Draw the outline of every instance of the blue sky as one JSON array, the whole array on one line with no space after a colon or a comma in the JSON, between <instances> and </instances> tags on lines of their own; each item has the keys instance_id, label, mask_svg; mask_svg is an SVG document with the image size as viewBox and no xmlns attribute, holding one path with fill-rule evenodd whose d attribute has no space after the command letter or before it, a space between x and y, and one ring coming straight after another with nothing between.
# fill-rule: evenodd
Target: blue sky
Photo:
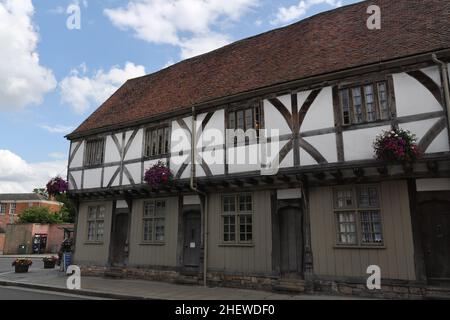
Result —
<instances>
[{"instance_id":1,"label":"blue sky","mask_svg":"<svg viewBox=\"0 0 450 320\"><path fill-rule=\"evenodd\" d=\"M0 106L0 192L29 192L34 187L44 186L49 178L58 174L65 176L66 162L69 145L64 136L76 127L128 78L154 72L183 59L203 53L225 44L303 19L316 13L360 1L354 0L284 0L280 1L252 0L60 0L47 1L27 0L0 0ZM81 29L69 29L66 23L73 15L66 12L75 5L80 9Z\"/></svg>"}]
</instances>

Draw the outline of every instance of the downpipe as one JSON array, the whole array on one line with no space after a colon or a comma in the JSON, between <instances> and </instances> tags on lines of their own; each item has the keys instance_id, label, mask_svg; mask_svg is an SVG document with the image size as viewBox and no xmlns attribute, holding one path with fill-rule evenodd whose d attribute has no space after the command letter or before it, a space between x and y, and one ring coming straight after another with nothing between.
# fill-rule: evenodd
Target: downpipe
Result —
<instances>
[{"instance_id":1,"label":"downpipe","mask_svg":"<svg viewBox=\"0 0 450 320\"><path fill-rule=\"evenodd\" d=\"M196 123L197 118L195 106L192 109L191 145L191 165L190 186L191 190L195 192L199 195L204 197L205 201L203 210L204 214L204 233L203 237L204 247L203 275L203 285L207 288L207 276L208 254L208 194L199 190L195 184L195 178L196 170L195 172L196 158L196 149L197 143L196 138L197 134Z\"/></svg>"},{"instance_id":2,"label":"downpipe","mask_svg":"<svg viewBox=\"0 0 450 320\"><path fill-rule=\"evenodd\" d=\"M450 134L450 93L449 78L448 67L446 63L438 59L436 54L432 54L432 59L435 63L439 65L441 74L441 76L443 83L444 95L447 114L448 129Z\"/></svg>"}]
</instances>

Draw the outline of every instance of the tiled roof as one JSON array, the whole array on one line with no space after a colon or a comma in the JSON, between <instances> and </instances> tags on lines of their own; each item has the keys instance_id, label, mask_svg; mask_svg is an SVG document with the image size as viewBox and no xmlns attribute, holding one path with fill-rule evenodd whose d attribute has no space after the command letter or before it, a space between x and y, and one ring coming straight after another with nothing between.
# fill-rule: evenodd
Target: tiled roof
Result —
<instances>
[{"instance_id":1,"label":"tiled roof","mask_svg":"<svg viewBox=\"0 0 450 320\"><path fill-rule=\"evenodd\" d=\"M0 194L0 201L47 201L48 199L41 195L33 193L29 193L31 194Z\"/></svg>"},{"instance_id":2,"label":"tiled roof","mask_svg":"<svg viewBox=\"0 0 450 320\"><path fill-rule=\"evenodd\" d=\"M84 122L75 130L74 134L82 134L98 129L149 119L157 115L189 108L194 105L278 84L314 76L427 52L450 48L450 0L374 0L362 2L323 13L283 28L275 30L231 44L218 50L184 61L155 73L128 81ZM381 30L370 30L365 26L368 18L367 9L372 3L381 6L382 21Z\"/></svg>"}]
</instances>

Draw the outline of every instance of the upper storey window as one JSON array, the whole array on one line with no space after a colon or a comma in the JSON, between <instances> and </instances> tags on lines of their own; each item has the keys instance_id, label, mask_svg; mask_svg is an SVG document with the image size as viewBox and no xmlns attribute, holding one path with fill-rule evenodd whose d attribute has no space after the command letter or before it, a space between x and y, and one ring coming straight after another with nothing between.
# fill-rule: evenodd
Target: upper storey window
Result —
<instances>
[{"instance_id":1,"label":"upper storey window","mask_svg":"<svg viewBox=\"0 0 450 320\"><path fill-rule=\"evenodd\" d=\"M369 84L342 89L339 91L340 107L343 125L362 124L360 123L374 122L380 120L388 120L390 116L388 100L388 88L386 80Z\"/></svg>"},{"instance_id":2,"label":"upper storey window","mask_svg":"<svg viewBox=\"0 0 450 320\"><path fill-rule=\"evenodd\" d=\"M93 139L95 140L90 140L86 141L85 153L84 158L84 165L87 166L94 166L103 164L104 162L105 139Z\"/></svg>"},{"instance_id":3,"label":"upper storey window","mask_svg":"<svg viewBox=\"0 0 450 320\"><path fill-rule=\"evenodd\" d=\"M170 153L170 129L167 125L166 127L150 128L146 130L145 136L145 140L144 157L151 157L163 155Z\"/></svg>"},{"instance_id":4,"label":"upper storey window","mask_svg":"<svg viewBox=\"0 0 450 320\"><path fill-rule=\"evenodd\" d=\"M248 144L252 141L259 138L260 134L259 130L262 129L263 125L262 126L263 118L259 101L258 103L254 103L228 111L227 118L227 123L226 125L228 130L242 130L245 134L245 144ZM238 136L234 136L234 142L230 141L236 146L240 141Z\"/></svg>"}]
</instances>

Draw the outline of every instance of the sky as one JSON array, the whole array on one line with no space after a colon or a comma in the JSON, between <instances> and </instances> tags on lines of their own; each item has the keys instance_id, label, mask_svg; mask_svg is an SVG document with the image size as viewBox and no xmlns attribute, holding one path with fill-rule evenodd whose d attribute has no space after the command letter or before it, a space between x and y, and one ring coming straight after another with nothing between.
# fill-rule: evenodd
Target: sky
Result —
<instances>
[{"instance_id":1,"label":"sky","mask_svg":"<svg viewBox=\"0 0 450 320\"><path fill-rule=\"evenodd\" d=\"M0 0L0 193L21 193L30 192L35 188L44 187L49 179L58 175L66 177L69 143L64 137L78 126L128 79L155 72L180 61L215 49L232 42L292 23L324 11L360 1L351 0L166 0Z\"/></svg>"}]
</instances>

